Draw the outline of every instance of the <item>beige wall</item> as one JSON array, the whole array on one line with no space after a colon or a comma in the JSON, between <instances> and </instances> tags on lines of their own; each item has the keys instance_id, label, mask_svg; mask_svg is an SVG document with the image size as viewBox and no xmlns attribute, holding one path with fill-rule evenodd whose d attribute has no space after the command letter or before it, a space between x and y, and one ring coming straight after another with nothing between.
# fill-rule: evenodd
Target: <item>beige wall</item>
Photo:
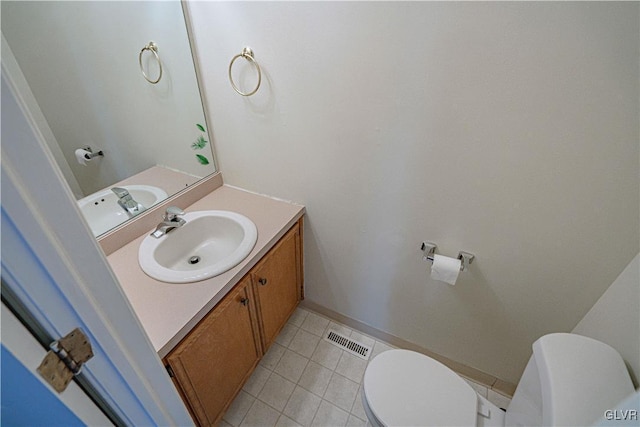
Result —
<instances>
[{"instance_id":1,"label":"beige wall","mask_svg":"<svg viewBox=\"0 0 640 427\"><path fill-rule=\"evenodd\" d=\"M221 169L227 183L306 204L308 213L305 232L306 295L309 300L458 361L513 382L517 381L531 352L531 342L547 332L571 330L639 251L639 3L571 3L297 2L293 3L195 2L189 5ZM476 261L454 287L431 280L418 248L423 239L437 242L441 254L455 256L461 249L476 254ZM228 61L249 44L263 68L263 85L255 96L243 99L232 90L227 78ZM239 62L234 70L243 89L253 85L253 70Z\"/></svg>"},{"instance_id":2,"label":"beige wall","mask_svg":"<svg viewBox=\"0 0 640 427\"><path fill-rule=\"evenodd\" d=\"M640 255L637 255L609 287L596 303L574 328L572 332L582 335L588 336L611 345L619 352L625 361L634 380L634 384L638 387L640 375Z\"/></svg>"}]
</instances>

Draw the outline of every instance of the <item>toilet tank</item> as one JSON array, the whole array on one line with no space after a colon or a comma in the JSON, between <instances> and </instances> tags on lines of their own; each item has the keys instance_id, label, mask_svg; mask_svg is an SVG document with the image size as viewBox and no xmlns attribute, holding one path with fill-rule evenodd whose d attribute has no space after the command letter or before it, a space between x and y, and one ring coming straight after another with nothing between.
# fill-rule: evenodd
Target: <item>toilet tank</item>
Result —
<instances>
[{"instance_id":1,"label":"toilet tank","mask_svg":"<svg viewBox=\"0 0 640 427\"><path fill-rule=\"evenodd\" d=\"M533 344L533 354L525 370L507 411L505 419L506 425L542 425L546 426L573 425L589 425L603 416L605 410L615 408L617 404L634 391L632 383L624 362L618 352L608 345L593 339L575 334L563 333L554 333L542 337Z\"/></svg>"}]
</instances>

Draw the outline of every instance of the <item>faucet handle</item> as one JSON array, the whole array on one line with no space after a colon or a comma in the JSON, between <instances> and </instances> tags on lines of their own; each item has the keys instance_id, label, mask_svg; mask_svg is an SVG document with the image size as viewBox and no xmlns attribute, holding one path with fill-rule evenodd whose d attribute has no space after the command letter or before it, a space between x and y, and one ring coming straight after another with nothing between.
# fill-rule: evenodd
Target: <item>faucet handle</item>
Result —
<instances>
[{"instance_id":1,"label":"faucet handle","mask_svg":"<svg viewBox=\"0 0 640 427\"><path fill-rule=\"evenodd\" d=\"M185 213L181 208L174 206L168 206L166 210L164 218L165 221L176 221L178 217L184 215Z\"/></svg>"},{"instance_id":2,"label":"faucet handle","mask_svg":"<svg viewBox=\"0 0 640 427\"><path fill-rule=\"evenodd\" d=\"M115 193L118 198L122 198L128 196L129 194L128 190L125 188L118 187L114 187L110 189L114 193Z\"/></svg>"}]
</instances>

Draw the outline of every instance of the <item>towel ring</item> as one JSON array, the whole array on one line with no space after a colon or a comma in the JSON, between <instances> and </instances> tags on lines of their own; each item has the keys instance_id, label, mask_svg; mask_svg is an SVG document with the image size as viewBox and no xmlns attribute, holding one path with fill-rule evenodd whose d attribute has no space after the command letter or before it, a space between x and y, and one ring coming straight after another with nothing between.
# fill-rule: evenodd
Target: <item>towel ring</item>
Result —
<instances>
[{"instance_id":1,"label":"towel ring","mask_svg":"<svg viewBox=\"0 0 640 427\"><path fill-rule=\"evenodd\" d=\"M161 80L163 70L162 65L160 58L158 54L158 48L156 44L152 41L150 41L149 44L145 45L142 49L139 54L139 66L144 78L151 84L156 84ZM153 53L158 63L159 69L159 74L156 80L151 80L144 70L142 63L142 54L147 50Z\"/></svg>"},{"instance_id":2,"label":"towel ring","mask_svg":"<svg viewBox=\"0 0 640 427\"><path fill-rule=\"evenodd\" d=\"M236 92L242 96L250 96L256 93L260 86L261 82L261 69L258 63L255 61L253 52L251 48L245 47L240 54L234 56L231 61L229 67L228 73L230 82L233 88ZM234 63L239 57L243 57L250 62L253 63L257 70L258 76L258 81L256 87L250 92L245 93L241 92L239 88L235 84L232 77L232 67Z\"/></svg>"}]
</instances>

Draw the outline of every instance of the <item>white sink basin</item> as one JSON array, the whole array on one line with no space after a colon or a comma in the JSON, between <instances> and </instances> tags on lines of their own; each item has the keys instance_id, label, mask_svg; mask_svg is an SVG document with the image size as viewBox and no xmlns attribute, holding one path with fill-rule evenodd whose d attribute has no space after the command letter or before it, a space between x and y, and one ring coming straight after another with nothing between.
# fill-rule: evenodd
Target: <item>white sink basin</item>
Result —
<instances>
[{"instance_id":1,"label":"white sink basin","mask_svg":"<svg viewBox=\"0 0 640 427\"><path fill-rule=\"evenodd\" d=\"M105 189L77 201L81 211L89 224L94 236L98 236L128 220L132 217L118 204L118 197L109 189ZM149 208L167 198L167 193L163 190L157 187L146 185L127 185L120 187L127 189L132 197L146 208Z\"/></svg>"},{"instance_id":2,"label":"white sink basin","mask_svg":"<svg viewBox=\"0 0 640 427\"><path fill-rule=\"evenodd\" d=\"M219 210L199 211L187 213L182 217L187 223L158 238L149 235L142 242L139 249L139 263L143 271L151 277L160 281L172 283L186 283L199 281L222 274L242 262L252 250L257 240L257 228L251 220L243 215L234 212Z\"/></svg>"}]
</instances>

